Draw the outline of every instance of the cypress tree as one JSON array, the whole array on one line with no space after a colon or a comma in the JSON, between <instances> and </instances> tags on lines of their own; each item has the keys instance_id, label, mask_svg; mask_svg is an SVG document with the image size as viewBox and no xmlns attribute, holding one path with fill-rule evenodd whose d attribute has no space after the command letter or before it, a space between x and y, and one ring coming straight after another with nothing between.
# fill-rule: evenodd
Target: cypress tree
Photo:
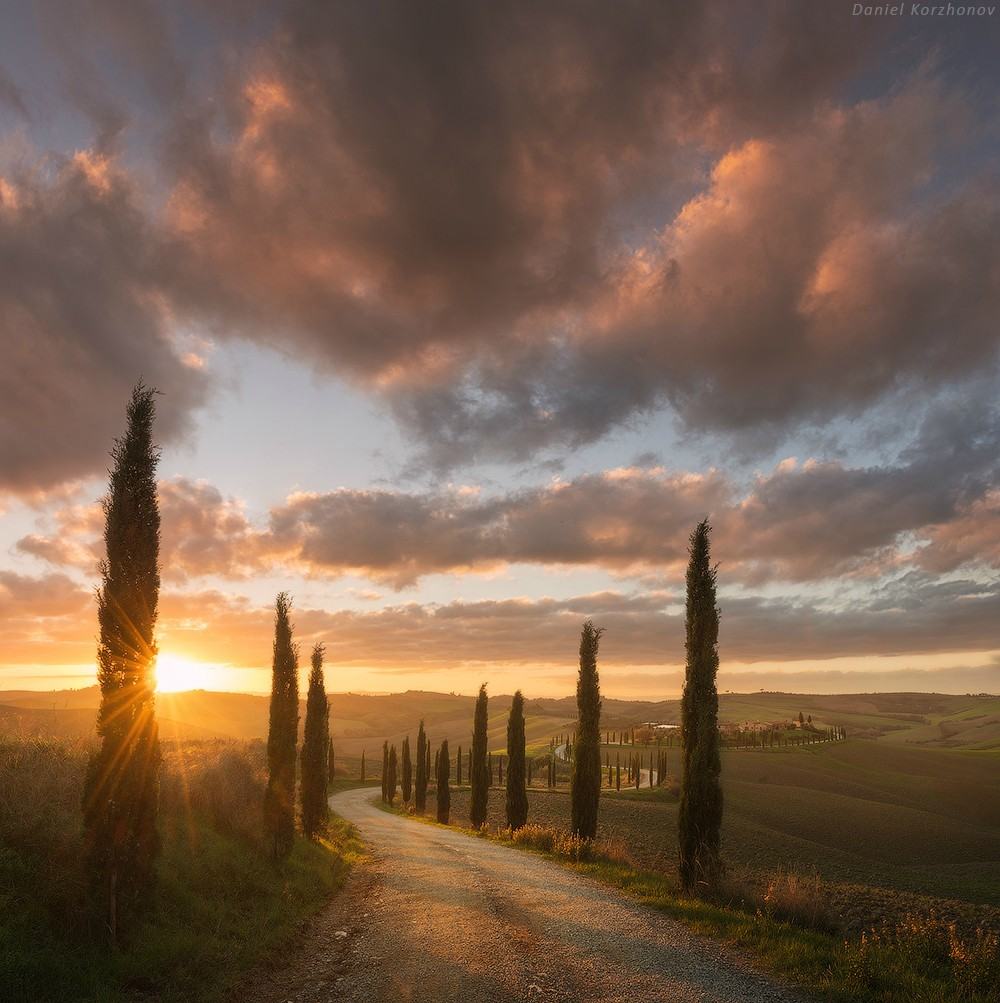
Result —
<instances>
[{"instance_id":1,"label":"cypress tree","mask_svg":"<svg viewBox=\"0 0 1000 1003\"><path fill-rule=\"evenodd\" d=\"M360 780L363 784L366 780L366 773L365 754L365 750L363 750L361 759L360 772Z\"/></svg>"},{"instance_id":2,"label":"cypress tree","mask_svg":"<svg viewBox=\"0 0 1000 1003\"><path fill-rule=\"evenodd\" d=\"M471 794L470 816L473 827L478 829L484 824L487 816L489 789L491 778L487 760L488 697L485 684L481 684L477 700L475 710L470 772Z\"/></svg>"},{"instance_id":3,"label":"cypress tree","mask_svg":"<svg viewBox=\"0 0 1000 1003\"><path fill-rule=\"evenodd\" d=\"M620 761L616 765L616 789L619 793L621 789L621 770Z\"/></svg>"},{"instance_id":4,"label":"cypress tree","mask_svg":"<svg viewBox=\"0 0 1000 1003\"><path fill-rule=\"evenodd\" d=\"M388 743L386 739L383 744L382 764L381 773L381 798L383 802L388 802L388 776L389 756Z\"/></svg>"},{"instance_id":5,"label":"cypress tree","mask_svg":"<svg viewBox=\"0 0 1000 1003\"><path fill-rule=\"evenodd\" d=\"M428 779L426 755L427 743L423 720L421 720L418 728L417 745L417 756L414 798L416 811L423 813L426 806L426 795L428 783Z\"/></svg>"},{"instance_id":6,"label":"cypress tree","mask_svg":"<svg viewBox=\"0 0 1000 1003\"><path fill-rule=\"evenodd\" d=\"M309 837L315 836L325 825L329 816L327 796L330 742L328 732L329 708L325 688L323 668L323 644L316 644L313 650L307 695L306 716L301 754L301 780L300 787L301 821L303 833Z\"/></svg>"},{"instance_id":7,"label":"cypress tree","mask_svg":"<svg viewBox=\"0 0 1000 1003\"><path fill-rule=\"evenodd\" d=\"M298 648L292 639L293 633L290 617L291 600L287 593L279 593L276 599L275 635L273 647L272 684L267 751L269 776L265 797L264 818L271 845L272 858L278 862L290 853L294 842L294 807L298 713Z\"/></svg>"},{"instance_id":8,"label":"cypress tree","mask_svg":"<svg viewBox=\"0 0 1000 1003\"><path fill-rule=\"evenodd\" d=\"M438 757L436 774L437 780L437 821L444 824L448 824L450 812L450 793L449 784L450 768L448 742L446 738L442 744Z\"/></svg>"},{"instance_id":9,"label":"cypress tree","mask_svg":"<svg viewBox=\"0 0 1000 1003\"><path fill-rule=\"evenodd\" d=\"M462 784L462 749L459 745L456 758L456 785L459 786Z\"/></svg>"},{"instance_id":10,"label":"cypress tree","mask_svg":"<svg viewBox=\"0 0 1000 1003\"><path fill-rule=\"evenodd\" d=\"M397 785L397 775L398 763L396 746L392 745L390 749L388 757L386 783L386 799L388 804L392 807L396 795Z\"/></svg>"},{"instance_id":11,"label":"cypress tree","mask_svg":"<svg viewBox=\"0 0 1000 1003\"><path fill-rule=\"evenodd\" d=\"M111 943L116 945L122 921L148 900L154 877L153 864L159 849L157 830L160 752L155 714L154 668L157 651L154 635L158 607L160 522L155 474L159 453L152 440L156 391L139 384L133 390L126 414L126 433L113 447L108 496L104 500L106 558L100 564L101 584L97 594L99 637L97 658L101 700L96 729L102 745L89 759L84 785L83 804L85 846L94 892L106 916Z\"/></svg>"},{"instance_id":12,"label":"cypress tree","mask_svg":"<svg viewBox=\"0 0 1000 1003\"><path fill-rule=\"evenodd\" d=\"M575 740L571 787L571 803L572 831L583 838L596 837L599 798L601 785L600 740L600 714L601 706L597 658L600 637L603 631L588 620L583 624L580 647L580 665L577 689L578 723Z\"/></svg>"},{"instance_id":13,"label":"cypress tree","mask_svg":"<svg viewBox=\"0 0 1000 1003\"><path fill-rule=\"evenodd\" d=\"M401 794L403 803L409 803L412 791L412 766L409 736L404 739L402 746L401 761Z\"/></svg>"},{"instance_id":14,"label":"cypress tree","mask_svg":"<svg viewBox=\"0 0 1000 1003\"><path fill-rule=\"evenodd\" d=\"M513 830L521 828L527 820L528 804L525 782L525 744L524 697L518 689L512 699L507 728L507 747L508 765L506 787L506 824Z\"/></svg>"},{"instance_id":15,"label":"cypress tree","mask_svg":"<svg viewBox=\"0 0 1000 1003\"><path fill-rule=\"evenodd\" d=\"M697 884L713 884L721 872L720 841L723 804L720 780L721 762L719 746L717 689L719 612L716 602L716 569L710 564L710 527L706 518L691 535L686 583L686 669L681 711L683 732L682 770L683 780L678 820L680 877L684 890L690 890Z\"/></svg>"}]
</instances>

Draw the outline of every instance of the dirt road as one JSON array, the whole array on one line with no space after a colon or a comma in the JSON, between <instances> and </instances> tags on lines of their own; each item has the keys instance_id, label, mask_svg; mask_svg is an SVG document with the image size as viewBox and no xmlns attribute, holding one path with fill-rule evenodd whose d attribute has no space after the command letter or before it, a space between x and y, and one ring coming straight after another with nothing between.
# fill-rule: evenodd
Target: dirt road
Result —
<instances>
[{"instance_id":1,"label":"dirt road","mask_svg":"<svg viewBox=\"0 0 1000 1003\"><path fill-rule=\"evenodd\" d=\"M801 1001L801 997L753 971L748 963L718 944L698 938L684 926L556 863L481 839L382 812L371 803L375 792L364 789L337 794L331 801L334 810L357 825L372 854L371 861L356 868L342 894L314 926L299 956L240 997L258 1003L345 1000L355 1003L452 1003L579 1001L744 1003Z\"/></svg>"}]
</instances>

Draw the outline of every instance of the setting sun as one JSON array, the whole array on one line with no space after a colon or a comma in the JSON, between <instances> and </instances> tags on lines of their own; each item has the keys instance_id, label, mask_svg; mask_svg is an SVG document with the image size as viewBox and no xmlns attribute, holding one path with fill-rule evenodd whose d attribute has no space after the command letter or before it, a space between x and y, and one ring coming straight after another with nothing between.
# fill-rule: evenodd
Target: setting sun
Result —
<instances>
[{"instance_id":1,"label":"setting sun","mask_svg":"<svg viewBox=\"0 0 1000 1003\"><path fill-rule=\"evenodd\" d=\"M156 689L160 692L170 692L202 688L206 688L212 668L210 665L168 653L159 653L156 665Z\"/></svg>"}]
</instances>

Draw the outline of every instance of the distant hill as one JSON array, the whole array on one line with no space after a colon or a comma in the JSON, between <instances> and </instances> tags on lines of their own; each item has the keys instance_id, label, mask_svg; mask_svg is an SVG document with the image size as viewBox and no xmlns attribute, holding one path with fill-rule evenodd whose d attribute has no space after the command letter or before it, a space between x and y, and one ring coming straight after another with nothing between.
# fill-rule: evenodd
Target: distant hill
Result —
<instances>
[{"instance_id":1,"label":"distant hill","mask_svg":"<svg viewBox=\"0 0 1000 1003\"><path fill-rule=\"evenodd\" d=\"M816 695L763 693L720 695L720 719L731 723L787 721L806 714L820 727L835 724L846 726L850 735L883 739L894 744L1000 752L1000 697L907 693ZM398 743L407 733L414 737L421 717L433 741L448 737L453 744L464 746L470 737L474 697L415 690L386 695L331 693L333 735L337 747L347 756L359 756L363 748L373 755L385 740ZM270 699L263 695L196 690L157 695L157 710L164 739L253 739L266 737ZM99 700L98 686L81 689L42 692L21 690L0 691L0 734L81 738L92 734ZM676 724L679 720L680 700L658 701L604 699L601 725L611 730L653 720ZM528 744L547 742L552 734L572 728L576 715L575 697L534 699L526 702ZM504 747L506 719L511 697L501 694L490 698L490 746L495 749ZM304 702L299 716L304 720Z\"/></svg>"}]
</instances>

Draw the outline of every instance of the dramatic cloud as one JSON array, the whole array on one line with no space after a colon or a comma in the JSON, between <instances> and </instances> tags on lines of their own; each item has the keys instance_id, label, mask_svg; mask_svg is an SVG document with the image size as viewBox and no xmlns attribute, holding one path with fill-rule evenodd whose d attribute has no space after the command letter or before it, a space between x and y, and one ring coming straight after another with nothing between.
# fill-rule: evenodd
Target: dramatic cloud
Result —
<instances>
[{"instance_id":1,"label":"dramatic cloud","mask_svg":"<svg viewBox=\"0 0 1000 1003\"><path fill-rule=\"evenodd\" d=\"M766 16L728 4L674 7L651 19L648 8L585 3L568 6L446 4L416 16L407 4L357 9L337 5L298 11L251 65L231 108L233 141L211 144L205 132L185 130L175 151L180 167L171 207L171 222L189 240L196 269L189 293L206 309L231 313L248 330L361 380L389 401L404 426L425 440L428 460L439 469L477 458L523 458L544 447L588 443L637 414L670 405L696 431L783 433L796 423L855 413L902 387L963 379L990 364L996 352L1000 215L995 187L977 181L972 164L939 181L942 166L972 142L975 115L969 102L922 71L889 94L853 104L836 98L859 55L858 36L832 7L775 5Z\"/></svg>"},{"instance_id":2,"label":"dramatic cloud","mask_svg":"<svg viewBox=\"0 0 1000 1003\"><path fill-rule=\"evenodd\" d=\"M169 442L204 391L203 376L172 339L188 325L269 343L370 389L423 444L422 461L440 469L482 458L526 458L539 450L589 443L636 416L670 406L692 430L779 437L803 424L856 413L905 387L960 383L995 360L1000 208L973 148L990 115L925 61L926 46L893 42L894 88L860 99L867 58L889 54L886 32L918 30L850 16L836 5L709 3L662 8L605 2L470 4L456 0L417 11L404 0L365 5L292 3L236 17L192 6L184 20L166 5L96 3L94 18L41 18L67 88L94 131L92 150L37 164L0 184L0 334L8 363L0 390L10 431L0 438L0 489L29 491L99 470L127 387L140 373L165 391L161 437ZM139 135L152 185L143 192L115 166L131 136ZM229 41L224 69L199 61L219 30ZM2 78L0 100L24 112L18 81Z\"/></svg>"},{"instance_id":3,"label":"dramatic cloud","mask_svg":"<svg viewBox=\"0 0 1000 1003\"><path fill-rule=\"evenodd\" d=\"M161 390L157 436L164 443L183 433L187 413L201 398L205 383L197 369L185 363L171 337L170 307L161 290L165 251L162 239L140 210L132 183L106 158L85 151L55 164L52 179L27 170L0 180L0 413L0 490L32 494L102 470L115 437L121 433L129 391L139 377Z\"/></svg>"}]
</instances>

